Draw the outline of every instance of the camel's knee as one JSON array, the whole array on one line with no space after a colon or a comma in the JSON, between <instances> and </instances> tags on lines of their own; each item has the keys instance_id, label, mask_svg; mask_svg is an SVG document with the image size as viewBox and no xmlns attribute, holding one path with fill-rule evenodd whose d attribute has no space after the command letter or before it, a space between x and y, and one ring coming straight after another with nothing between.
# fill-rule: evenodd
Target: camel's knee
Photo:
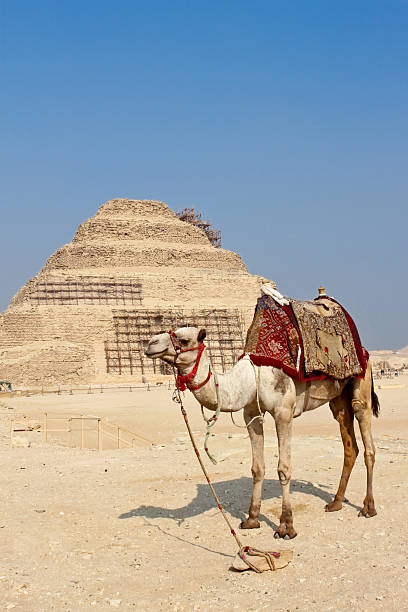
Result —
<instances>
[{"instance_id":1,"label":"camel's knee","mask_svg":"<svg viewBox=\"0 0 408 612\"><path fill-rule=\"evenodd\" d=\"M278 468L278 475L281 485L287 485L291 478L291 474L290 470L288 466L279 465Z\"/></svg>"},{"instance_id":2,"label":"camel's knee","mask_svg":"<svg viewBox=\"0 0 408 612\"><path fill-rule=\"evenodd\" d=\"M361 421L364 417L367 412L369 407L368 408L367 402L361 399L352 399L352 406L353 412L358 421Z\"/></svg>"},{"instance_id":3,"label":"camel's knee","mask_svg":"<svg viewBox=\"0 0 408 612\"><path fill-rule=\"evenodd\" d=\"M370 448L364 451L364 457L365 465L368 466L373 466L375 462L375 450L374 448Z\"/></svg>"},{"instance_id":4,"label":"camel's knee","mask_svg":"<svg viewBox=\"0 0 408 612\"><path fill-rule=\"evenodd\" d=\"M265 467L260 465L254 465L251 469L251 471L254 483L258 482L263 481L265 474Z\"/></svg>"}]
</instances>

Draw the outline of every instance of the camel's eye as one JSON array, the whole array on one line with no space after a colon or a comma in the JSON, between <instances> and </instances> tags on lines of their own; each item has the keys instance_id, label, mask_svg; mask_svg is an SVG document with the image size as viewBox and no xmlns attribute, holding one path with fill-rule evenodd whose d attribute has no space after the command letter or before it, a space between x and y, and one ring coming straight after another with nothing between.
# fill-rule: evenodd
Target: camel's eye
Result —
<instances>
[{"instance_id":1,"label":"camel's eye","mask_svg":"<svg viewBox=\"0 0 408 612\"><path fill-rule=\"evenodd\" d=\"M187 345L189 341L185 339L180 339L179 342L180 340L180 344L185 345Z\"/></svg>"}]
</instances>

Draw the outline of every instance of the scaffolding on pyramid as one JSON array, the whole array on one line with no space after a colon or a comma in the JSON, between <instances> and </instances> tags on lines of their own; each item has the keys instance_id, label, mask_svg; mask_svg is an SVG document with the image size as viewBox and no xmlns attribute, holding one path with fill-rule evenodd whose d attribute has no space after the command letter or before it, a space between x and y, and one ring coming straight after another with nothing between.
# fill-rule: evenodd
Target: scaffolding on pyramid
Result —
<instances>
[{"instance_id":1,"label":"scaffolding on pyramid","mask_svg":"<svg viewBox=\"0 0 408 612\"><path fill-rule=\"evenodd\" d=\"M75 278L46 278L39 280L29 295L30 303L41 305L128 305L142 304L142 286L140 279L130 278L116 278L83 276Z\"/></svg>"},{"instance_id":2,"label":"scaffolding on pyramid","mask_svg":"<svg viewBox=\"0 0 408 612\"><path fill-rule=\"evenodd\" d=\"M228 310L224 309L192 311L181 311L152 309L140 311L117 311L113 312L114 328L114 336L105 341L106 370L108 374L124 375L171 374L171 368L159 359L153 360L146 357L144 353L145 347L152 336L158 333L183 326L193 326L206 329L207 335L205 342L213 365L219 371L225 372L235 364L243 351L244 342L242 317L238 309Z\"/></svg>"},{"instance_id":3,"label":"scaffolding on pyramid","mask_svg":"<svg viewBox=\"0 0 408 612\"><path fill-rule=\"evenodd\" d=\"M201 213L196 213L194 208L184 208L181 212L176 213L179 219L185 222L187 222L203 230L206 234L210 242L214 247L219 248L221 247L221 230L215 230L209 222L202 219Z\"/></svg>"}]
</instances>

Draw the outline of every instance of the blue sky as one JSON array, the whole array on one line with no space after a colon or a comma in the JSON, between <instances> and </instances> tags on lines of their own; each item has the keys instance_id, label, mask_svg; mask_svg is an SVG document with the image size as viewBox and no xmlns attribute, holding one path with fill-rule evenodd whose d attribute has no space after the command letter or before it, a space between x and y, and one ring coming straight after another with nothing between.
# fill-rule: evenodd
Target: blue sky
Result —
<instances>
[{"instance_id":1,"label":"blue sky","mask_svg":"<svg viewBox=\"0 0 408 612\"><path fill-rule=\"evenodd\" d=\"M347 307L357 322L363 342L369 348L399 348L408 344L407 224L408 98L408 1L223 1L88 1L2 0L0 7L0 198L2 217L0 308L6 308L14 292L39 270L53 251L71 240L77 226L113 197L151 198L166 201L174 210L193 205L222 230L224 247L239 252L251 272L273 278L283 293L299 298L313 298L320 283Z\"/></svg>"}]
</instances>

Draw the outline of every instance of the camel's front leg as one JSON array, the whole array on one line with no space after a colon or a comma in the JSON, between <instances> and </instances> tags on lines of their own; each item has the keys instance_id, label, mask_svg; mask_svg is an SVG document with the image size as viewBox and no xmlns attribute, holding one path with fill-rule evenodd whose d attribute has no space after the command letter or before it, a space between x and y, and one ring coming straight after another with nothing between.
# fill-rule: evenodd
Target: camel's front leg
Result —
<instances>
[{"instance_id":1,"label":"camel's front leg","mask_svg":"<svg viewBox=\"0 0 408 612\"><path fill-rule=\"evenodd\" d=\"M260 524L258 519L261 507L262 489L265 471L264 456L264 438L263 423L258 417L248 425L251 419L249 415L244 412L244 418L248 427L248 431L251 443L252 453L252 461L253 491L249 511L249 515L247 520L241 522L240 527L244 529L260 528Z\"/></svg>"},{"instance_id":2,"label":"camel's front leg","mask_svg":"<svg viewBox=\"0 0 408 612\"><path fill-rule=\"evenodd\" d=\"M290 500L291 459L291 447L293 412L287 408L281 409L277 409L274 415L277 434L279 451L278 474L282 490L282 511L280 519L280 524L274 535L275 539L281 537L287 539L295 538L297 534L293 526L293 521L292 510Z\"/></svg>"}]
</instances>

